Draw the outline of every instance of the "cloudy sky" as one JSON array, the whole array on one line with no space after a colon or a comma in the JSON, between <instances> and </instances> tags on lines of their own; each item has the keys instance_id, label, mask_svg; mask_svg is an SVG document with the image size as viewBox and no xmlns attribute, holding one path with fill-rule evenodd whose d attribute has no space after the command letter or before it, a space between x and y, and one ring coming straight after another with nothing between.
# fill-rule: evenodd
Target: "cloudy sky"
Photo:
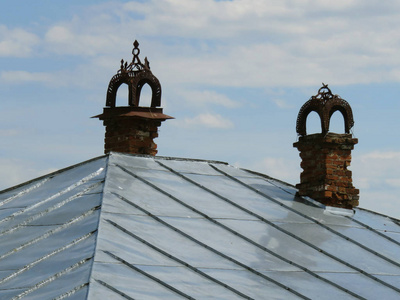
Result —
<instances>
[{"instance_id":1,"label":"cloudy sky","mask_svg":"<svg viewBox=\"0 0 400 300\"><path fill-rule=\"evenodd\" d=\"M225 1L203 0L91 1L19 0L21 1L0 1L0 190L47 173L103 154L104 128L99 120L89 118L102 112L109 80L119 68L121 58L130 61L133 41L139 40L142 60L147 55L153 72L161 82L163 90L162 105L165 113L176 118L162 124L157 142L160 155L226 161L233 165L262 172L293 184L299 183L300 161L297 149L291 145L297 140L295 124L299 108L325 83L352 106L355 121L354 136L360 140L355 147L351 168L355 187L361 189L359 206L400 218L400 29L400 1L358 0L243 0ZM344 133L344 120L338 111L331 118L331 131ZM310 113L307 126L309 132L320 132L318 117ZM127 90L120 87L118 105L127 105ZM140 104L148 104L150 92L147 86Z\"/></svg>"}]
</instances>

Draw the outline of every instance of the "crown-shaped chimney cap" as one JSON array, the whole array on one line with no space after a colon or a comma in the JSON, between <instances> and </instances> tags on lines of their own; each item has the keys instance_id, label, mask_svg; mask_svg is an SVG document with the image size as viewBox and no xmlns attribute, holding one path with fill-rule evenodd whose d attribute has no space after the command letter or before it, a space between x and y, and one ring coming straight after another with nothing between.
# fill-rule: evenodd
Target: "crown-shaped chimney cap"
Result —
<instances>
[{"instance_id":1,"label":"crown-shaped chimney cap","mask_svg":"<svg viewBox=\"0 0 400 300\"><path fill-rule=\"evenodd\" d=\"M150 70L150 64L146 57L143 64L139 57L140 51L139 44L136 39L133 45L134 47L132 51L133 58L130 64L129 64L122 59L120 68L117 72L111 79L107 90L106 107L116 107L116 97L118 88L124 83L128 85L129 94L128 105L132 107L138 107L142 87L146 84L150 86L152 93L151 108L160 107L161 105L161 85L158 79L154 76Z\"/></svg>"},{"instance_id":2,"label":"crown-shaped chimney cap","mask_svg":"<svg viewBox=\"0 0 400 300\"><path fill-rule=\"evenodd\" d=\"M299 136L303 136L307 135L306 124L307 116L314 110L319 116L321 120L321 124L322 134L326 135L329 131L330 123L330 119L334 112L339 111L341 112L344 118L345 126L345 133L349 134L351 129L354 125L352 110L348 102L337 95L333 95L327 84L322 83L322 87L318 91L317 95L311 97L301 108L297 117L296 130Z\"/></svg>"},{"instance_id":3,"label":"crown-shaped chimney cap","mask_svg":"<svg viewBox=\"0 0 400 300\"><path fill-rule=\"evenodd\" d=\"M104 151L106 153L113 151L134 154L139 154L156 155L157 151L157 145L153 142L158 135L158 128L162 122L173 117L164 114L161 106L161 87L160 83L150 70L149 62L146 57L144 65L139 58L140 51L138 47L139 43L135 40L132 52L133 58L130 64L121 59L121 67L111 79L107 90L106 103L102 114L95 116L101 120L106 128ZM122 106L116 107L116 100L117 90L123 84L127 84L129 92L128 106ZM139 99L142 88L145 84L149 85L152 91L152 98L150 107L139 106Z\"/></svg>"}]
</instances>

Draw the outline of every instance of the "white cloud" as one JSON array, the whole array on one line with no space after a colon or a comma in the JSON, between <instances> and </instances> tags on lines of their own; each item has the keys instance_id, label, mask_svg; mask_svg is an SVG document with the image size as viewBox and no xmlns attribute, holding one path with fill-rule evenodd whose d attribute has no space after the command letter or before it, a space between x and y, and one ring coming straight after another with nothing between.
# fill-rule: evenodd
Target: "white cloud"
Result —
<instances>
[{"instance_id":1,"label":"white cloud","mask_svg":"<svg viewBox=\"0 0 400 300\"><path fill-rule=\"evenodd\" d=\"M39 83L56 88L63 87L78 87L86 89L96 87L100 83L104 84L107 83L107 76L111 79L111 75L113 75L114 70L109 66L100 62L96 67L95 74L99 76L94 76L93 66L91 63L79 65L74 65L70 66L70 69L45 72L33 72L18 70L0 72L0 84L17 85L24 83Z\"/></svg>"},{"instance_id":2,"label":"white cloud","mask_svg":"<svg viewBox=\"0 0 400 300\"><path fill-rule=\"evenodd\" d=\"M374 162L380 164L384 161L389 162L391 162L396 161L396 162L400 161L400 152L390 151L384 152L386 151L373 151L375 152L368 153L361 156L361 160L365 163L370 162L368 163ZM392 167L394 167L393 164Z\"/></svg>"},{"instance_id":3,"label":"white cloud","mask_svg":"<svg viewBox=\"0 0 400 300\"><path fill-rule=\"evenodd\" d=\"M375 151L370 153L364 154L358 157L353 157L353 170L357 175L356 179L360 181L361 186L367 189L374 188L392 188L396 189L400 188L400 170L398 166L400 165L400 152L388 151Z\"/></svg>"},{"instance_id":4,"label":"white cloud","mask_svg":"<svg viewBox=\"0 0 400 300\"><path fill-rule=\"evenodd\" d=\"M51 43L55 43L68 44L74 41L74 34L67 28L63 26L55 26L51 28L50 28L46 34L46 40Z\"/></svg>"},{"instance_id":5,"label":"white cloud","mask_svg":"<svg viewBox=\"0 0 400 300\"><path fill-rule=\"evenodd\" d=\"M272 100L279 108L284 109L289 109L293 108L293 105L288 104L285 100L281 99L280 99L274 98L276 99L272 99Z\"/></svg>"},{"instance_id":6,"label":"white cloud","mask_svg":"<svg viewBox=\"0 0 400 300\"><path fill-rule=\"evenodd\" d=\"M74 20L69 24L52 26L46 33L45 38L46 46L48 50L61 54L81 55L90 56L96 56L100 54L110 52L114 45L119 42L118 35L113 35L106 32L99 32L90 26L85 26L83 19L78 21Z\"/></svg>"},{"instance_id":7,"label":"white cloud","mask_svg":"<svg viewBox=\"0 0 400 300\"><path fill-rule=\"evenodd\" d=\"M400 209L397 209L398 196L400 193L400 170L398 166L400 165L400 152L392 151L376 151L357 156L353 155L351 170L353 170L353 178L354 186L360 189L360 207L364 207L376 211L398 218L400 217Z\"/></svg>"},{"instance_id":8,"label":"white cloud","mask_svg":"<svg viewBox=\"0 0 400 300\"><path fill-rule=\"evenodd\" d=\"M194 106L199 105L199 106L210 105L219 105L228 108L236 108L240 106L240 103L231 99L225 95L214 91L206 90L181 90L177 92L184 98L184 101L190 102L190 106Z\"/></svg>"},{"instance_id":9,"label":"white cloud","mask_svg":"<svg viewBox=\"0 0 400 300\"><path fill-rule=\"evenodd\" d=\"M55 79L50 73L33 72L21 71L4 71L0 73L0 77L2 81L4 81L9 84L19 84L27 82L33 82L50 83L56 80Z\"/></svg>"},{"instance_id":10,"label":"white cloud","mask_svg":"<svg viewBox=\"0 0 400 300\"><path fill-rule=\"evenodd\" d=\"M25 30L20 28L10 29L3 25L0 25L0 56L11 57L24 57L29 56L32 52L33 47L39 43L39 39L36 35L29 32Z\"/></svg>"},{"instance_id":11,"label":"white cloud","mask_svg":"<svg viewBox=\"0 0 400 300\"><path fill-rule=\"evenodd\" d=\"M205 114L200 114L193 118L184 118L183 123L187 126L193 126L197 127L199 126L218 129L230 129L234 127L234 124L229 120L225 118L218 114L204 113ZM180 123L179 120L176 124Z\"/></svg>"},{"instance_id":12,"label":"white cloud","mask_svg":"<svg viewBox=\"0 0 400 300\"><path fill-rule=\"evenodd\" d=\"M387 190L370 190L360 189L360 198L359 203L360 201L359 207L364 208L387 215L395 218L400 219L400 206L398 205L399 199L397 191ZM355 187L359 188L358 186Z\"/></svg>"},{"instance_id":13,"label":"white cloud","mask_svg":"<svg viewBox=\"0 0 400 300\"><path fill-rule=\"evenodd\" d=\"M217 43L218 47L212 49L214 53L197 51L195 55L191 52L188 58L177 49L179 59L169 56L168 69L182 75L174 79L184 82L195 82L211 84L216 82L229 86L297 86L306 85L323 80L336 84L345 84L378 82L390 78L398 81L398 75L393 74L387 70L397 70L400 63L400 56L397 52L400 42L392 26L381 20L386 17L388 21L399 24L392 12L387 11L383 17L370 14L367 19L360 11L359 3L354 1L350 4L332 5L334 10L327 10L326 6L314 1L294 1L289 7L286 2L263 1L251 6L249 1L216 2L210 1L199 2L189 1L190 5L175 9L173 1L168 1L169 5L154 7L152 2L147 6L148 14L145 19L137 22L145 26L152 22L151 28L158 28L160 33L172 37L176 35L188 37L192 39L203 39L205 43ZM191 17L194 28L187 24L188 20L183 15ZM353 9L359 12L349 18ZM171 19L171 25L165 23L165 18ZM316 16L310 17L309 8ZM160 12L170 17L161 17ZM327 17L323 12L329 13Z\"/></svg>"},{"instance_id":14,"label":"white cloud","mask_svg":"<svg viewBox=\"0 0 400 300\"><path fill-rule=\"evenodd\" d=\"M293 184L299 183L300 174L301 170L300 170L298 161L290 160L286 158L280 157L265 157L260 161L258 161L252 164L251 169L268 175L274 178Z\"/></svg>"},{"instance_id":15,"label":"white cloud","mask_svg":"<svg viewBox=\"0 0 400 300\"><path fill-rule=\"evenodd\" d=\"M147 56L156 68L156 75L168 84L206 84L212 86L258 87L295 87L313 85L322 81L335 85L381 82L386 80L400 81L400 53L400 37L396 30L400 25L400 12L398 3L383 6L377 2L367 5L359 1L337 1L333 4L327 1L293 0L288 2L272 0L198 1L153 0L145 2L133 1L126 3L103 3L78 12L68 21L59 22L50 26L44 34L42 44L43 52L80 56L93 56L92 70L102 61L117 70L121 58L131 60L130 49L132 41L137 37L141 43L142 55ZM20 29L15 43L10 31L3 26L0 32L7 32L5 42L15 46L2 47L7 54L27 55L40 40L34 35ZM225 105L234 104L218 97L216 102ZM75 68L76 73L82 70Z\"/></svg>"}]
</instances>

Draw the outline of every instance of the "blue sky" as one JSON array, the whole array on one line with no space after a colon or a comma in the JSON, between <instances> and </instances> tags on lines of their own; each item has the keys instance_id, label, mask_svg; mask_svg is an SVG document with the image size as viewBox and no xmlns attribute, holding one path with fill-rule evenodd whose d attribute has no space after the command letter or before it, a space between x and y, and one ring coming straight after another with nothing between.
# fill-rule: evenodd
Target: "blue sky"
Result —
<instances>
[{"instance_id":1,"label":"blue sky","mask_svg":"<svg viewBox=\"0 0 400 300\"><path fill-rule=\"evenodd\" d=\"M21 1L0 2L0 172L0 190L61 168L101 155L103 151L104 129L101 122L90 117L100 113L104 105L108 82L118 69L121 59L130 60L133 40L139 40L142 60L147 55L153 72L159 79L163 89L162 104L165 113L176 118L163 123L157 140L159 155L228 161L232 165L262 172L293 184L298 183L301 170L298 152L292 145L296 140L295 121L300 108L324 83L352 105L355 122L353 133L360 140L353 152L352 166L354 186L361 189L359 206L400 218L400 132L400 84L400 2L340 0L334 2L317 0L245 0L223 1L201 0L95 1ZM342 133L344 126L340 113L334 113L331 124L331 131ZM311 114L307 125L310 132L319 131L319 120ZM126 90L120 89L118 105L127 105ZM149 91L145 89L141 104L148 102Z\"/></svg>"}]
</instances>

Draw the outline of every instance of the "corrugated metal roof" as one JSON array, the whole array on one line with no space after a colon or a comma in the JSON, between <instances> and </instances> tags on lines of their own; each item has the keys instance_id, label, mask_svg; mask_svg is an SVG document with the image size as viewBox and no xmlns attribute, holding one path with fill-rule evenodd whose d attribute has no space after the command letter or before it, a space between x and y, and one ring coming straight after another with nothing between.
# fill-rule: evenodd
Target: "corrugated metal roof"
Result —
<instances>
[{"instance_id":1,"label":"corrugated metal roof","mask_svg":"<svg viewBox=\"0 0 400 300\"><path fill-rule=\"evenodd\" d=\"M235 168L220 162L136 156L112 153L0 193L0 299L84 299L335 299L400 299L400 221L361 209L354 211L327 208L311 200L295 197L296 188L261 174Z\"/></svg>"}]
</instances>

